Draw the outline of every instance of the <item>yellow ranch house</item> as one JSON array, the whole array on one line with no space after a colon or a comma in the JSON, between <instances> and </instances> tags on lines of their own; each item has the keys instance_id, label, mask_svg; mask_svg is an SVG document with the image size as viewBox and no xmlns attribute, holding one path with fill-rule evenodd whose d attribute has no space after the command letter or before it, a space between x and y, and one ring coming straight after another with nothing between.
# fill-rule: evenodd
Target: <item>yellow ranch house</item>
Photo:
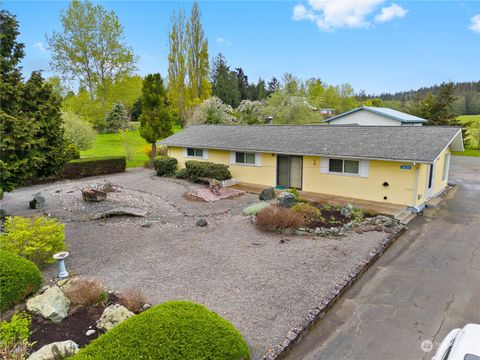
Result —
<instances>
[{"instance_id":1,"label":"yellow ranch house","mask_svg":"<svg viewBox=\"0 0 480 360\"><path fill-rule=\"evenodd\" d=\"M181 169L188 160L208 161L228 165L233 178L241 183L280 188L296 188L303 191L407 206L413 211L422 211L426 201L442 192L447 186L451 151L463 151L462 129L455 127L417 126L297 125L193 125L163 140L160 144L167 146L168 155L177 159Z\"/></svg>"}]
</instances>

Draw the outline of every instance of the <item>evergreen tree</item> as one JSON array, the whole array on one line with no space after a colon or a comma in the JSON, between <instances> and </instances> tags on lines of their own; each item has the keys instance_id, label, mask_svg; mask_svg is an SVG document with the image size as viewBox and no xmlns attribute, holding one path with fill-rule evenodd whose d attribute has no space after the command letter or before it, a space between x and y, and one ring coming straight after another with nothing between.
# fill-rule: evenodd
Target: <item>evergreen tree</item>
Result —
<instances>
[{"instance_id":1,"label":"evergreen tree","mask_svg":"<svg viewBox=\"0 0 480 360\"><path fill-rule=\"evenodd\" d=\"M225 58L220 52L213 60L212 69L212 89L213 95L219 98L222 102L235 108L240 104L241 99L241 95L239 90L237 74L236 72L230 70Z\"/></svg>"},{"instance_id":2,"label":"evergreen tree","mask_svg":"<svg viewBox=\"0 0 480 360\"><path fill-rule=\"evenodd\" d=\"M255 95L255 100L262 100L266 98L267 97L267 93L266 84L264 80L260 78L256 86Z\"/></svg>"},{"instance_id":3,"label":"evergreen tree","mask_svg":"<svg viewBox=\"0 0 480 360\"><path fill-rule=\"evenodd\" d=\"M140 134L146 141L152 145L152 149L150 157L150 162L152 166L156 152L156 142L160 139L170 136L172 133L172 115L171 110L168 105L166 91L160 73L147 75L144 80L141 99L142 105L142 113L139 118L140 122Z\"/></svg>"},{"instance_id":4,"label":"evergreen tree","mask_svg":"<svg viewBox=\"0 0 480 360\"><path fill-rule=\"evenodd\" d=\"M242 68L236 68L236 74L241 101L242 100L250 99L248 78L245 74Z\"/></svg>"},{"instance_id":5,"label":"evergreen tree","mask_svg":"<svg viewBox=\"0 0 480 360\"><path fill-rule=\"evenodd\" d=\"M110 111L107 115L105 119L106 127L109 131L114 131L123 130L128 127L128 114L126 109L120 101L116 101L114 105Z\"/></svg>"},{"instance_id":6,"label":"evergreen tree","mask_svg":"<svg viewBox=\"0 0 480 360\"><path fill-rule=\"evenodd\" d=\"M274 93L275 91L279 90L280 86L280 84L276 77L272 77L272 78L268 83L267 93L270 94Z\"/></svg>"}]
</instances>

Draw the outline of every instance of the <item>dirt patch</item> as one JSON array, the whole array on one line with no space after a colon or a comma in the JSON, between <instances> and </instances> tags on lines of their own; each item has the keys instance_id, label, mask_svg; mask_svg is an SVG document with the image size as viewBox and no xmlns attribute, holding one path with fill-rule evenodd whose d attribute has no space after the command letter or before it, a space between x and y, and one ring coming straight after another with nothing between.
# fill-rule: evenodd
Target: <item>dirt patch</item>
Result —
<instances>
[{"instance_id":1,"label":"dirt patch","mask_svg":"<svg viewBox=\"0 0 480 360\"><path fill-rule=\"evenodd\" d=\"M55 342L68 340L72 340L80 346L81 348L102 334L103 332L96 328L96 322L101 316L105 308L110 305L118 302L118 298L114 295L110 293L108 302L90 307L81 307L76 309L60 323L55 323L38 316L32 316L32 320L30 328L32 332L30 340L35 343L32 348L32 352L38 350L43 346ZM85 333L92 328L96 332L89 336Z\"/></svg>"}]
</instances>

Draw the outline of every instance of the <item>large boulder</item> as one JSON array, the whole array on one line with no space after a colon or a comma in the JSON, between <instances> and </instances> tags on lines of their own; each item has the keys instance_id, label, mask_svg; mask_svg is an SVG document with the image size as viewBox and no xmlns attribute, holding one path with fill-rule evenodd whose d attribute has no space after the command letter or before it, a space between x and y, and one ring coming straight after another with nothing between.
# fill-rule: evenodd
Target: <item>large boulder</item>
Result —
<instances>
[{"instance_id":1,"label":"large boulder","mask_svg":"<svg viewBox=\"0 0 480 360\"><path fill-rule=\"evenodd\" d=\"M105 309L96 326L100 329L106 331L110 330L115 326L127 319L135 315L134 313L130 311L125 307L118 304L109 306Z\"/></svg>"},{"instance_id":2,"label":"large boulder","mask_svg":"<svg viewBox=\"0 0 480 360\"><path fill-rule=\"evenodd\" d=\"M30 210L31 209L43 209L45 205L45 199L40 193L36 193L33 198L29 203Z\"/></svg>"},{"instance_id":3,"label":"large boulder","mask_svg":"<svg viewBox=\"0 0 480 360\"><path fill-rule=\"evenodd\" d=\"M56 323L61 322L66 317L67 317L70 306L70 301L58 287L54 286L49 288L44 292L29 299L26 304L28 311L34 314L50 320Z\"/></svg>"},{"instance_id":4,"label":"large boulder","mask_svg":"<svg viewBox=\"0 0 480 360\"><path fill-rule=\"evenodd\" d=\"M295 195L289 192L283 192L279 195L278 200L279 207L280 206L286 208L290 208L294 206L297 202Z\"/></svg>"},{"instance_id":5,"label":"large boulder","mask_svg":"<svg viewBox=\"0 0 480 360\"><path fill-rule=\"evenodd\" d=\"M263 190L262 191L259 196L259 199L263 201L267 201L270 200L275 199L276 196L274 188L270 187Z\"/></svg>"},{"instance_id":6,"label":"large boulder","mask_svg":"<svg viewBox=\"0 0 480 360\"><path fill-rule=\"evenodd\" d=\"M62 359L73 355L79 351L79 347L74 341L70 340L60 342L56 342L46 345L42 347L37 351L31 354L28 358L28 360L51 360Z\"/></svg>"}]
</instances>

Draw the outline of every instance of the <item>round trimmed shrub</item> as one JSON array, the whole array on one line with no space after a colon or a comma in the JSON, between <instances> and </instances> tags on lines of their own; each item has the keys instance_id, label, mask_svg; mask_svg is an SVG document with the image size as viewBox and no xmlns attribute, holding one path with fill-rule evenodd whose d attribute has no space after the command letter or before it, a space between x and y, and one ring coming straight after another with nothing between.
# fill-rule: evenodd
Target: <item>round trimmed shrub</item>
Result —
<instances>
[{"instance_id":1,"label":"round trimmed shrub","mask_svg":"<svg viewBox=\"0 0 480 360\"><path fill-rule=\"evenodd\" d=\"M177 166L178 162L176 158L165 156L159 156L155 158L154 162L154 166L158 176L164 176L169 177L174 176L177 169Z\"/></svg>"},{"instance_id":2,"label":"round trimmed shrub","mask_svg":"<svg viewBox=\"0 0 480 360\"><path fill-rule=\"evenodd\" d=\"M162 359L177 360L191 359L246 360L250 359L249 348L239 332L232 324L207 308L201 305L185 301L171 301L153 307L148 310L126 320L92 342L75 355L72 360L96 359L100 360L119 359Z\"/></svg>"},{"instance_id":3,"label":"round trimmed shrub","mask_svg":"<svg viewBox=\"0 0 480 360\"><path fill-rule=\"evenodd\" d=\"M37 266L32 262L16 254L4 250L0 250L0 311L6 310L25 299L29 295L37 291L40 287L42 283L42 276Z\"/></svg>"},{"instance_id":4,"label":"round trimmed shrub","mask_svg":"<svg viewBox=\"0 0 480 360\"><path fill-rule=\"evenodd\" d=\"M304 221L306 226L311 228L313 227L317 227L318 224L326 221L322 216L321 211L317 208L311 205L304 203L300 203L293 206L291 210L296 213L302 217Z\"/></svg>"}]
</instances>

